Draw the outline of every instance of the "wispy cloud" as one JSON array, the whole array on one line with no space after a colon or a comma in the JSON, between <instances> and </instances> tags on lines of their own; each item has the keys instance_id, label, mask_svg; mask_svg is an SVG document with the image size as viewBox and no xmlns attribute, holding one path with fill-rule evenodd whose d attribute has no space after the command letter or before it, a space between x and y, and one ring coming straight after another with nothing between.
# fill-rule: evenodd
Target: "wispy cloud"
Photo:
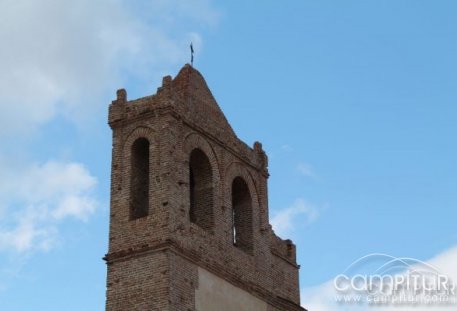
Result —
<instances>
[{"instance_id":1,"label":"wispy cloud","mask_svg":"<svg viewBox=\"0 0 457 311\"><path fill-rule=\"evenodd\" d=\"M294 200L292 205L279 211L275 214L271 220L271 223L275 232L280 236L284 236L289 234L298 227L301 227L309 224L315 221L318 217L322 209L322 208L308 202L301 198Z\"/></svg>"},{"instance_id":2,"label":"wispy cloud","mask_svg":"<svg viewBox=\"0 0 457 311\"><path fill-rule=\"evenodd\" d=\"M293 147L288 144L285 144L281 146L280 149L281 151L286 152L291 152L295 149Z\"/></svg>"},{"instance_id":3,"label":"wispy cloud","mask_svg":"<svg viewBox=\"0 0 457 311\"><path fill-rule=\"evenodd\" d=\"M198 0L190 2L177 0L165 1L161 0L139 1L134 3L124 0L74 1L36 0L0 1L0 40L2 44L0 51L0 119L0 137L26 134L60 114L66 115L70 120L79 121L110 101L106 94L113 95L116 88L122 86L126 77L140 83L149 82L156 75L169 70L170 66L182 63L188 59L188 44L192 39L196 50L201 50L202 40L199 31L204 27L213 27L219 19L219 13L205 0Z\"/></svg>"},{"instance_id":4,"label":"wispy cloud","mask_svg":"<svg viewBox=\"0 0 457 311\"><path fill-rule=\"evenodd\" d=\"M299 163L301 164L297 165L297 169L300 174L306 177L317 178L317 176L314 171L313 167L309 164L303 163Z\"/></svg>"},{"instance_id":5,"label":"wispy cloud","mask_svg":"<svg viewBox=\"0 0 457 311\"><path fill-rule=\"evenodd\" d=\"M33 165L20 171L14 170L15 178L8 181L9 187L0 190L2 197L7 199L2 200L4 214L0 218L0 250L13 250L20 253L32 250L49 250L58 240L58 225L70 218L87 221L90 215L94 213L98 205L92 193L97 182L95 177L93 177L83 165L76 163L67 163L51 161L41 165ZM1 179L0 184L5 184L3 178L10 175L7 167L1 167L2 171L7 173Z\"/></svg>"}]
</instances>

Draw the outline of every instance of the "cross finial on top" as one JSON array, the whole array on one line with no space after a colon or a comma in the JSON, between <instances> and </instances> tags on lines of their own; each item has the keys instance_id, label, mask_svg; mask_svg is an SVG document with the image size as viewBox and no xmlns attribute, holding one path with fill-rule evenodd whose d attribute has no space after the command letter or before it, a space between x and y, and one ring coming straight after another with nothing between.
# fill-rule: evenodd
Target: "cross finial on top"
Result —
<instances>
[{"instance_id":1,"label":"cross finial on top","mask_svg":"<svg viewBox=\"0 0 457 311\"><path fill-rule=\"evenodd\" d=\"M193 45L191 41L190 45L191 55L191 65L193 68L193 61L194 55L193 57L194 52Z\"/></svg>"}]
</instances>

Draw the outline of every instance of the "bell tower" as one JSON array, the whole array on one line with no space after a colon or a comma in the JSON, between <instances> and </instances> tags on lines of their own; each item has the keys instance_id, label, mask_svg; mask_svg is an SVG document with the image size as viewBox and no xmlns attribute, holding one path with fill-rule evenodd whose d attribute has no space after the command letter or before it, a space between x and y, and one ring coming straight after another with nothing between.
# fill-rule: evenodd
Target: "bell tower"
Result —
<instances>
[{"instance_id":1,"label":"bell tower","mask_svg":"<svg viewBox=\"0 0 457 311\"><path fill-rule=\"evenodd\" d=\"M116 98L109 107L109 124L113 132L109 248L105 259L108 267L106 311L141 311L164 310L203 311L225 310L230 311L267 311L304 310L299 304L298 266L296 262L295 245L289 240L283 240L275 235L268 220L268 202L267 198L268 160L261 144L257 142L251 147L239 140L212 95L202 75L190 65L185 65L174 79L166 75L156 94L128 101L125 89L118 90Z\"/></svg>"}]
</instances>

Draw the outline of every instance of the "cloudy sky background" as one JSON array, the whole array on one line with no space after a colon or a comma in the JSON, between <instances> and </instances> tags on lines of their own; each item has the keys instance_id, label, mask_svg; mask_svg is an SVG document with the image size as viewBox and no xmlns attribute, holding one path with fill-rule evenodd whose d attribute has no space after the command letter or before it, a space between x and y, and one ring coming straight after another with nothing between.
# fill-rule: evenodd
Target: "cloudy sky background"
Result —
<instances>
[{"instance_id":1,"label":"cloudy sky background","mask_svg":"<svg viewBox=\"0 0 457 311\"><path fill-rule=\"evenodd\" d=\"M122 0L76 1L38 0L1 0L0 5L0 215L0 304L4 310L104 310L105 266L101 258L107 251L111 136L107 123L107 109L118 88L126 87L129 99L154 93L163 75L175 75L183 64L189 61L189 42L193 41L196 52L195 64L205 77L216 98L238 135L249 144L256 140L262 141L270 159L270 218L278 234L297 242L304 304L312 310L343 310L333 303L329 282L357 258L375 252L433 262L457 280L457 231L454 226L457 213L457 121L457 22L455 15L457 4L453 1L290 1L287 5L273 1L242 3L203 0L185 1L146 0L132 2Z\"/></svg>"}]
</instances>

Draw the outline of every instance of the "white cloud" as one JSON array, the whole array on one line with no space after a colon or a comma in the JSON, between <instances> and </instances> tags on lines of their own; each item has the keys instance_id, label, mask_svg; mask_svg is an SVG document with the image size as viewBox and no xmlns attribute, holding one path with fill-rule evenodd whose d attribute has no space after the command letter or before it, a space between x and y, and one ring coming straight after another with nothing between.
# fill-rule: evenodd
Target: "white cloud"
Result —
<instances>
[{"instance_id":1,"label":"white cloud","mask_svg":"<svg viewBox=\"0 0 457 311\"><path fill-rule=\"evenodd\" d=\"M23 252L34 249L49 250L58 240L58 225L71 217L85 222L90 215L94 213L98 205L97 201L93 198L92 193L97 181L82 164L74 163L66 163L51 161L41 165L35 165L18 170L17 168L10 168L0 164L0 169L5 173L0 180L0 184L8 184L8 187L0 189L0 194L4 198L2 202L4 212L0 216L0 250L14 250L18 252ZM8 181L4 182L7 177ZM14 174L14 178L10 177Z\"/></svg>"},{"instance_id":2,"label":"white cloud","mask_svg":"<svg viewBox=\"0 0 457 311\"><path fill-rule=\"evenodd\" d=\"M95 201L93 199L86 197L81 197L73 195L69 195L62 200L53 212L52 216L58 220L64 219L65 218L71 216L84 221L87 221L89 216L93 213L96 207Z\"/></svg>"},{"instance_id":3,"label":"white cloud","mask_svg":"<svg viewBox=\"0 0 457 311\"><path fill-rule=\"evenodd\" d=\"M373 310L382 311L388 311L394 309L400 309L404 311L433 311L456 310L457 306L455 304L443 305L426 305L420 304L412 306L405 305L400 307L392 306L394 305L378 306L368 306L364 304L359 305L351 304L343 304L335 302L335 297L337 293L334 288L333 280L329 281L317 286L304 288L301 291L301 304L310 310L339 311L350 310L369 311ZM439 270L439 273L445 275L455 282L457 279L457 245L439 254L426 262Z\"/></svg>"},{"instance_id":4,"label":"white cloud","mask_svg":"<svg viewBox=\"0 0 457 311\"><path fill-rule=\"evenodd\" d=\"M59 114L63 114L76 121L87 116L97 108L108 104L106 94L114 95L115 89L125 82L123 77L136 78L140 81L150 81L154 74L188 59L188 45L190 40L194 40L196 49L201 50L202 41L198 31L202 25L208 27L215 26L220 15L206 0L184 1L145 0L132 3L126 0L87 0L69 1L47 0L5 0L0 2L0 40L2 44L0 51L0 103L1 112L0 117L0 137L26 134Z\"/></svg>"},{"instance_id":5,"label":"white cloud","mask_svg":"<svg viewBox=\"0 0 457 311\"><path fill-rule=\"evenodd\" d=\"M291 152L295 149L293 147L287 144L285 144L281 146L280 149L281 151L286 152Z\"/></svg>"},{"instance_id":6,"label":"white cloud","mask_svg":"<svg viewBox=\"0 0 457 311\"><path fill-rule=\"evenodd\" d=\"M317 206L308 202L300 198L295 200L293 204L289 207L278 211L271 220L271 223L276 234L283 236L288 234L296 228L296 226L300 226L307 225L312 222L315 221L318 216L321 209Z\"/></svg>"},{"instance_id":7,"label":"white cloud","mask_svg":"<svg viewBox=\"0 0 457 311\"><path fill-rule=\"evenodd\" d=\"M306 177L316 178L316 176L315 174L312 166L308 164L304 163L300 163L297 167L297 169L299 172L301 174Z\"/></svg>"},{"instance_id":8,"label":"white cloud","mask_svg":"<svg viewBox=\"0 0 457 311\"><path fill-rule=\"evenodd\" d=\"M50 249L55 244L57 236L56 228L50 224L42 225L45 221L44 215L38 216L34 210L38 208L31 208L23 212L17 213L17 223L11 228L0 230L0 250L10 250L12 249L18 252L22 252L33 249L46 250Z\"/></svg>"}]
</instances>

